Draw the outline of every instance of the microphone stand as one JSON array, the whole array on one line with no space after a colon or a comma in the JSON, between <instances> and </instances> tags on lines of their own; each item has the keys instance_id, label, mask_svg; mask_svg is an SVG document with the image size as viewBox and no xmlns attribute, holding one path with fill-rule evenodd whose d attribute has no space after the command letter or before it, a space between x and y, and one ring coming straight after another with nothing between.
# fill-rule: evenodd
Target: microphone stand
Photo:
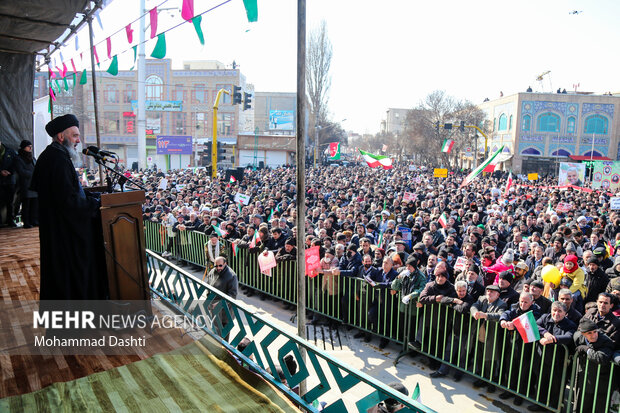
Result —
<instances>
[{"instance_id":1,"label":"microphone stand","mask_svg":"<svg viewBox=\"0 0 620 413\"><path fill-rule=\"evenodd\" d=\"M124 192L124 186L127 182L132 185L147 192L147 189L143 185L138 183L133 180L128 178L119 172L105 164L105 161L99 157L95 157L95 162L105 168L107 173L111 172L118 180L118 183L121 187L121 192ZM114 192L114 179L110 179L109 174L106 179L108 185L109 193Z\"/></svg>"}]
</instances>

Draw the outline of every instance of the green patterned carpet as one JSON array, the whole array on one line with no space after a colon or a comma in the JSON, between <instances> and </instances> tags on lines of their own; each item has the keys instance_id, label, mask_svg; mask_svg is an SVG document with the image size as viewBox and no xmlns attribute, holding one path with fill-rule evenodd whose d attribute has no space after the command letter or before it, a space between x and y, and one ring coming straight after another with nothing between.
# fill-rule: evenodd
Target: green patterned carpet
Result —
<instances>
[{"instance_id":1,"label":"green patterned carpet","mask_svg":"<svg viewBox=\"0 0 620 413\"><path fill-rule=\"evenodd\" d=\"M0 400L0 412L147 412L151 413L170 412L299 412L287 399L260 378L240 367L229 353L205 337L179 349L130 364L68 382L59 382L35 392Z\"/></svg>"}]
</instances>

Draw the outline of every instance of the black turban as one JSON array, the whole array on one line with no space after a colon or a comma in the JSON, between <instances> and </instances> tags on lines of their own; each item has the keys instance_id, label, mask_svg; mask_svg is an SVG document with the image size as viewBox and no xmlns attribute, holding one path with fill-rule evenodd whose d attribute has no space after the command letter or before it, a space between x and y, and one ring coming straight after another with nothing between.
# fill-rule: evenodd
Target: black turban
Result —
<instances>
[{"instance_id":1,"label":"black turban","mask_svg":"<svg viewBox=\"0 0 620 413\"><path fill-rule=\"evenodd\" d=\"M53 138L58 134L69 128L73 126L79 127L79 122L76 116L72 114L67 114L62 116L57 117L48 123L45 128L49 136Z\"/></svg>"}]
</instances>

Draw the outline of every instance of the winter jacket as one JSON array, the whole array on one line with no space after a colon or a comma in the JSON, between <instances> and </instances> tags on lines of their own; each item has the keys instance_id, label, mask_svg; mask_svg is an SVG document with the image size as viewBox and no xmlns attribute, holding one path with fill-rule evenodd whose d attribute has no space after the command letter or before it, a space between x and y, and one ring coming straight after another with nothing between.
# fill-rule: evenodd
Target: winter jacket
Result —
<instances>
[{"instance_id":1,"label":"winter jacket","mask_svg":"<svg viewBox=\"0 0 620 413\"><path fill-rule=\"evenodd\" d=\"M560 272L562 278L567 277L573 282L569 288L572 294L576 292L576 291L580 291L582 297L585 297L587 293L587 288L584 283L585 279L585 275L582 268L578 267L575 271L571 273L567 273L562 270Z\"/></svg>"}]
</instances>

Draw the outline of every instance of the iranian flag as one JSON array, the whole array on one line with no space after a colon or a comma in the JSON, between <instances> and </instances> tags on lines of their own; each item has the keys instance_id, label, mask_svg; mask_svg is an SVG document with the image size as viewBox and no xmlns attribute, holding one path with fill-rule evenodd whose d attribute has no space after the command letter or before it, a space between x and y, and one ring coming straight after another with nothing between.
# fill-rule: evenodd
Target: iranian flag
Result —
<instances>
[{"instance_id":1,"label":"iranian flag","mask_svg":"<svg viewBox=\"0 0 620 413\"><path fill-rule=\"evenodd\" d=\"M512 175L512 171L510 171L506 186L504 192L504 198L508 198L507 197L509 193L509 190L512 185L513 181Z\"/></svg>"},{"instance_id":2,"label":"iranian flag","mask_svg":"<svg viewBox=\"0 0 620 413\"><path fill-rule=\"evenodd\" d=\"M213 228L216 233L219 237L222 237L228 234L226 230L225 230L220 227L213 225L212 226Z\"/></svg>"},{"instance_id":3,"label":"iranian flag","mask_svg":"<svg viewBox=\"0 0 620 413\"><path fill-rule=\"evenodd\" d=\"M255 230L253 237L249 245L249 248L255 248L256 246L257 241L259 237L258 232L258 230Z\"/></svg>"},{"instance_id":4,"label":"iranian flag","mask_svg":"<svg viewBox=\"0 0 620 413\"><path fill-rule=\"evenodd\" d=\"M234 241L232 243L232 247L233 257L236 257L238 252L238 242Z\"/></svg>"},{"instance_id":5,"label":"iranian flag","mask_svg":"<svg viewBox=\"0 0 620 413\"><path fill-rule=\"evenodd\" d=\"M412 395L412 399L416 401L421 403L421 395L419 383L416 383L416 386Z\"/></svg>"},{"instance_id":6,"label":"iranian flag","mask_svg":"<svg viewBox=\"0 0 620 413\"><path fill-rule=\"evenodd\" d=\"M365 161L367 162L368 166L372 168L377 167L381 167L384 169L392 169L392 161L389 157L380 155L376 155L360 150L359 151Z\"/></svg>"},{"instance_id":7,"label":"iranian flag","mask_svg":"<svg viewBox=\"0 0 620 413\"><path fill-rule=\"evenodd\" d=\"M546 211L546 214L553 214L554 212L554 211L551 205L551 200L548 204L548 207Z\"/></svg>"},{"instance_id":8,"label":"iranian flag","mask_svg":"<svg viewBox=\"0 0 620 413\"><path fill-rule=\"evenodd\" d=\"M340 158L340 143L338 142L331 142L329 145L329 159L332 160L339 160Z\"/></svg>"},{"instance_id":9,"label":"iranian flag","mask_svg":"<svg viewBox=\"0 0 620 413\"><path fill-rule=\"evenodd\" d=\"M445 139L441 149L443 153L450 153L454 145L455 141L451 139Z\"/></svg>"},{"instance_id":10,"label":"iranian flag","mask_svg":"<svg viewBox=\"0 0 620 413\"><path fill-rule=\"evenodd\" d=\"M528 312L513 320L513 324L518 331L522 338L525 343L529 343L540 340L540 335L536 321L533 315L532 311L528 311Z\"/></svg>"},{"instance_id":11,"label":"iranian flag","mask_svg":"<svg viewBox=\"0 0 620 413\"><path fill-rule=\"evenodd\" d=\"M489 164L491 164L504 149L504 144L500 148L475 169L465 178L461 184L461 187L467 186L477 178Z\"/></svg>"},{"instance_id":12,"label":"iranian flag","mask_svg":"<svg viewBox=\"0 0 620 413\"><path fill-rule=\"evenodd\" d=\"M444 228L446 228L448 223L448 219L445 213L446 212L443 212L440 217L438 221L440 225Z\"/></svg>"},{"instance_id":13,"label":"iranian flag","mask_svg":"<svg viewBox=\"0 0 620 413\"><path fill-rule=\"evenodd\" d=\"M231 175L229 180L229 184L231 185L237 182L237 179L232 175Z\"/></svg>"}]
</instances>

